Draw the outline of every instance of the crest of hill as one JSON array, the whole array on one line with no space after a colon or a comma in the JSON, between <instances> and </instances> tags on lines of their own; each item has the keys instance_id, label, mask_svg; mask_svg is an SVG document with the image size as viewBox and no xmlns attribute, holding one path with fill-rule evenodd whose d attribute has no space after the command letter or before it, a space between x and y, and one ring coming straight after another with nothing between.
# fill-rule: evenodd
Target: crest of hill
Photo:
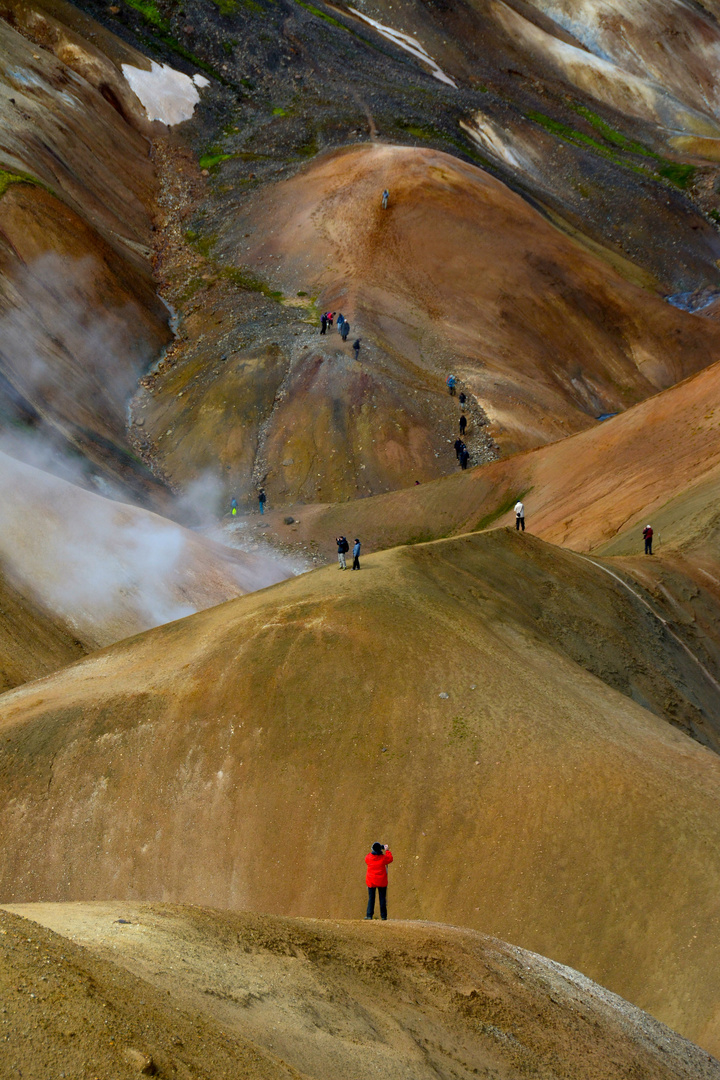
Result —
<instances>
[{"instance_id":1,"label":"crest of hill","mask_svg":"<svg viewBox=\"0 0 720 1080\"><path fill-rule=\"evenodd\" d=\"M4 947L0 967L6 1033L26 1032L29 1024L43 1027L44 1061L37 1042L24 1037L12 1050L25 1075L38 1075L40 1061L66 1067L88 1052L119 1078L129 1074L128 1050L162 1075L215 1078L241 1075L251 1080L275 1076L369 1080L380 1072L397 1080L468 1080L480 1074L516 1080L526 1076L571 1076L581 1080L716 1080L720 1073L718 1062L641 1011L571 969L474 932L436 924L399 922L385 925L296 919L135 903L22 904L0 913ZM73 1040L62 1035L78 1014L86 1014ZM32 1011L26 1007L31 987L37 995ZM52 1007L62 999L62 1020ZM197 1074L199 1051L204 1068Z\"/></svg>"},{"instance_id":2,"label":"crest of hill","mask_svg":"<svg viewBox=\"0 0 720 1080\"><path fill-rule=\"evenodd\" d=\"M601 570L539 542L502 531L372 555L359 575L327 568L125 641L54 675L3 695L0 764L5 840L0 861L0 890L5 901L123 898L159 899L323 917L352 917L363 903L361 849L375 837L391 841L396 852L390 916L451 921L489 932L583 971L712 1051L720 1042L720 983L716 934L720 872L720 760L626 695L660 698L693 678L687 668L670 676L683 649L664 641L663 682L651 666L661 628L647 622L620 588L599 604ZM582 626L583 656L569 622L566 638L537 615L538 596L556 595L548 609L561 624L571 603ZM606 639L606 621L626 621L628 645ZM635 666L644 670L636 688L607 685ZM520 551L535 567L519 572Z\"/></svg>"}]
</instances>

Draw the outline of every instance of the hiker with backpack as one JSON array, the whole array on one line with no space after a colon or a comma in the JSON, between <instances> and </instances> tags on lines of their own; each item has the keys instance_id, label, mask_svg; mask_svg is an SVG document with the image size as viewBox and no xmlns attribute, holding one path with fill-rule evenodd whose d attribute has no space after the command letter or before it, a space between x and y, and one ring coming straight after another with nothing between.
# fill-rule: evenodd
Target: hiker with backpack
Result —
<instances>
[{"instance_id":1,"label":"hiker with backpack","mask_svg":"<svg viewBox=\"0 0 720 1080\"><path fill-rule=\"evenodd\" d=\"M380 916L382 921L387 921L387 905L386 898L388 882L387 866L393 862L393 856L388 846L378 842L372 843L371 852L366 855L365 860L367 866L366 875L366 883L368 890L368 901L365 919L372 920L374 916L376 890L379 898Z\"/></svg>"},{"instance_id":2,"label":"hiker with backpack","mask_svg":"<svg viewBox=\"0 0 720 1080\"><path fill-rule=\"evenodd\" d=\"M341 333L342 335L342 341L346 342L350 329L350 325L348 321L344 320Z\"/></svg>"},{"instance_id":3,"label":"hiker with backpack","mask_svg":"<svg viewBox=\"0 0 720 1080\"><path fill-rule=\"evenodd\" d=\"M459 455L459 460L460 466L462 470L466 470L468 465L469 459L469 453L466 447L464 445Z\"/></svg>"},{"instance_id":4,"label":"hiker with backpack","mask_svg":"<svg viewBox=\"0 0 720 1080\"><path fill-rule=\"evenodd\" d=\"M343 314L339 312L337 319L337 328L339 333L342 334L343 326L345 320Z\"/></svg>"},{"instance_id":5,"label":"hiker with backpack","mask_svg":"<svg viewBox=\"0 0 720 1080\"><path fill-rule=\"evenodd\" d=\"M349 544L347 540L343 535L336 537L339 567L342 571L346 569L346 555L349 550Z\"/></svg>"},{"instance_id":6,"label":"hiker with backpack","mask_svg":"<svg viewBox=\"0 0 720 1080\"><path fill-rule=\"evenodd\" d=\"M514 508L516 519L516 531L520 530L525 531L525 517L524 504L519 499Z\"/></svg>"},{"instance_id":7,"label":"hiker with backpack","mask_svg":"<svg viewBox=\"0 0 720 1080\"><path fill-rule=\"evenodd\" d=\"M466 447L462 439L458 438L454 442L454 448L456 453L456 457L459 461L461 451Z\"/></svg>"},{"instance_id":8,"label":"hiker with backpack","mask_svg":"<svg viewBox=\"0 0 720 1080\"><path fill-rule=\"evenodd\" d=\"M452 374L447 377L446 384L448 388L450 395L453 396L455 395L455 390L456 380L455 376Z\"/></svg>"},{"instance_id":9,"label":"hiker with backpack","mask_svg":"<svg viewBox=\"0 0 720 1080\"><path fill-rule=\"evenodd\" d=\"M459 420L459 427L461 436L465 435L465 431L467 426L467 420L466 415L462 414Z\"/></svg>"},{"instance_id":10,"label":"hiker with backpack","mask_svg":"<svg viewBox=\"0 0 720 1080\"><path fill-rule=\"evenodd\" d=\"M264 509L267 499L266 494L263 488L261 488L258 493L259 511L262 516L264 513Z\"/></svg>"},{"instance_id":11,"label":"hiker with backpack","mask_svg":"<svg viewBox=\"0 0 720 1080\"><path fill-rule=\"evenodd\" d=\"M325 336L327 327L327 316L323 313L321 317L321 325L320 334Z\"/></svg>"},{"instance_id":12,"label":"hiker with backpack","mask_svg":"<svg viewBox=\"0 0 720 1080\"><path fill-rule=\"evenodd\" d=\"M355 360L359 360L360 342L359 338L354 342L352 347L354 351L355 356Z\"/></svg>"},{"instance_id":13,"label":"hiker with backpack","mask_svg":"<svg viewBox=\"0 0 720 1080\"><path fill-rule=\"evenodd\" d=\"M382 197L382 208L383 210L387 209L389 201L389 191L386 187L383 192Z\"/></svg>"}]
</instances>

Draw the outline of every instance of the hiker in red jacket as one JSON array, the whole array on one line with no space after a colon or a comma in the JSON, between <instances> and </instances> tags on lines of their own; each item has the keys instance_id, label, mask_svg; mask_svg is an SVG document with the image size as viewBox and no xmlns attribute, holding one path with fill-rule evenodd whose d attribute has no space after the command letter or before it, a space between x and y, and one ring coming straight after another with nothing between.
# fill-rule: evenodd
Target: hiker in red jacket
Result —
<instances>
[{"instance_id":1,"label":"hiker in red jacket","mask_svg":"<svg viewBox=\"0 0 720 1080\"><path fill-rule=\"evenodd\" d=\"M649 554L652 555L652 549L653 529L649 524L645 526L643 533L643 537L645 544L645 555Z\"/></svg>"},{"instance_id":2,"label":"hiker in red jacket","mask_svg":"<svg viewBox=\"0 0 720 1080\"><path fill-rule=\"evenodd\" d=\"M386 895L388 882L387 865L393 862L393 857L388 845L377 842L372 844L371 852L366 855L365 860L367 865L366 882L368 889L368 902L366 916L366 920L372 920L374 915L376 888L379 895L380 916L382 921L387 921L387 912Z\"/></svg>"}]
</instances>

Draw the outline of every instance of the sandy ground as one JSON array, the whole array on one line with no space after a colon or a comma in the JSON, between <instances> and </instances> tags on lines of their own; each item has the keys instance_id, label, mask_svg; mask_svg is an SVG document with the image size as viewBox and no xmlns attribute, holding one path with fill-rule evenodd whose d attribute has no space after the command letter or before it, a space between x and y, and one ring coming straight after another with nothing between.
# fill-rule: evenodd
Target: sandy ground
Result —
<instances>
[{"instance_id":1,"label":"sandy ground","mask_svg":"<svg viewBox=\"0 0 720 1080\"><path fill-rule=\"evenodd\" d=\"M380 1074L398 1080L544 1077L571 1077L580 1080L672 1080L720 1077L719 1063L648 1016L572 970L480 934L436 924L332 922L117 902L113 903L20 905L0 914L0 931L4 935L0 979L3 985L5 1060L16 1062L24 1077L55 1076L39 1067L66 1068L91 1053L93 1072L73 1071L72 1076L100 1075L110 1063L115 1076L138 1075L145 1060L160 1076L249 1077L297 1076L343 1080L370 1080ZM87 1020L82 1027L73 1020L81 995ZM28 1028L43 1032L44 1039L20 1040Z\"/></svg>"}]
</instances>

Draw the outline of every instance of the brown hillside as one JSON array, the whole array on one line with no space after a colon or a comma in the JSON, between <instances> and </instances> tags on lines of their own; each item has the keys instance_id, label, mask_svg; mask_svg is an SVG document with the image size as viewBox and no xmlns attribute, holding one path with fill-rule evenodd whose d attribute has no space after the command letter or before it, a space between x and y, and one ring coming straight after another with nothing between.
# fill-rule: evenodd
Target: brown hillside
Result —
<instances>
[{"instance_id":1,"label":"brown hillside","mask_svg":"<svg viewBox=\"0 0 720 1080\"><path fill-rule=\"evenodd\" d=\"M594 424L597 414L620 411L706 365L720 345L720 326L685 314L632 284L557 229L517 195L483 170L437 151L373 143L321 155L295 175L247 195L238 213L218 223L220 234L206 239L239 282L267 281L286 301L260 318L245 312L247 330L236 346L229 279L223 278L187 312L182 333L142 400L143 433L159 466L180 485L209 467L231 476L241 494L264 480L273 503L341 501L429 480L457 469L451 442L455 440L460 410L445 388L447 373L454 372L470 394L468 444L475 462L488 459L488 434L506 452L547 442ZM352 324L345 346L334 328L324 337L307 327L304 296L316 298L316 308L341 310ZM387 213L379 205L384 186L392 192ZM358 336L363 340L359 364L350 344Z\"/></svg>"},{"instance_id":2,"label":"brown hillside","mask_svg":"<svg viewBox=\"0 0 720 1080\"><path fill-rule=\"evenodd\" d=\"M720 414L715 406L720 386L720 365L716 364L701 373L613 418L568 439L429 484L354 502L351 506L302 507L296 531L289 534L278 515L270 518L282 538L316 542L331 556L334 536L341 532L361 536L370 547L383 547L418 539L429 539L513 520L512 507L520 493L524 495L528 529L545 539L582 551L597 549L628 528L634 530L628 542L640 549L639 534L645 521L674 497L691 498L694 486L711 477L720 462ZM696 535L695 511L674 525L675 542L690 543ZM704 486L708 511L712 504L711 487ZM618 554L620 549L603 546L601 550Z\"/></svg>"},{"instance_id":3,"label":"brown hillside","mask_svg":"<svg viewBox=\"0 0 720 1080\"><path fill-rule=\"evenodd\" d=\"M4 576L0 575L0 691L4 691L26 682L42 677L84 656L90 650L60 619L52 615L40 605L14 588Z\"/></svg>"},{"instance_id":4,"label":"brown hillside","mask_svg":"<svg viewBox=\"0 0 720 1080\"><path fill-rule=\"evenodd\" d=\"M15 1037L24 1022L43 1023L58 1066L87 1045L87 1027L100 1041L98 1049L106 1058L114 1047L113 1075L124 1077L123 1044L152 1059L161 1074L194 1077L198 1050L205 1048L203 1077L299 1075L320 1080L369 1080L380 1072L396 1080L469 1080L477 1075L504 1078L569 1076L582 1080L699 1080L719 1077L719 1063L656 1021L570 969L478 933L437 924L394 922L385 926L294 919L118 902L114 903L18 905L0 914L6 944L3 995L14 1056L34 1078L41 1055ZM69 991L62 1007L67 1014L75 1006L84 981L90 991L84 1002L89 1024L68 1040L52 1011L62 986ZM228 1072L218 1072L218 1034L223 1033ZM37 976L37 949L46 963L44 980ZM27 1008L27 991L36 992L35 1016ZM22 976L25 995L15 988ZM171 1007L177 1021L165 1020ZM113 1025L105 1036L101 1022ZM135 1005L127 992L134 985Z\"/></svg>"},{"instance_id":5,"label":"brown hillside","mask_svg":"<svg viewBox=\"0 0 720 1080\"><path fill-rule=\"evenodd\" d=\"M705 365L719 340L717 328L689 318L620 278L608 266L556 230L531 207L485 171L433 150L374 144L358 146L320 157L297 175L258 194L234 224L230 236L234 259L269 273L292 293L299 289L318 296L318 307L342 310L350 319L354 335L367 336L391 355L442 379L451 370L461 377L490 418L492 432L506 451L531 446L588 426L590 417L624 408ZM273 425L290 447L293 436L281 413ZM380 208L380 195L386 186L392 193L388 213Z\"/></svg>"},{"instance_id":6,"label":"brown hillside","mask_svg":"<svg viewBox=\"0 0 720 1080\"><path fill-rule=\"evenodd\" d=\"M543 562L553 557L540 542L501 531L371 556L359 575L329 567L117 645L39 683L3 695L0 767L4 829L0 889L3 900L159 898L300 915L351 917L363 910L363 851L373 838L392 842L396 852L390 916L451 921L492 933L582 970L711 1050L720 1043L717 935L720 833L720 760L588 671L571 657L612 681L644 668L638 691L647 697L673 689L651 669L663 631L632 606L622 588L614 592L615 624L626 620L627 638L607 636L596 584L583 596L588 575L605 576L570 554L557 553L556 585L542 585ZM561 625L572 605L583 643L537 614L538 593L552 600L547 609ZM682 650L667 641L661 645L668 680ZM534 573L518 571L519 553L540 560ZM676 685L698 682L687 667L677 671Z\"/></svg>"}]
</instances>

